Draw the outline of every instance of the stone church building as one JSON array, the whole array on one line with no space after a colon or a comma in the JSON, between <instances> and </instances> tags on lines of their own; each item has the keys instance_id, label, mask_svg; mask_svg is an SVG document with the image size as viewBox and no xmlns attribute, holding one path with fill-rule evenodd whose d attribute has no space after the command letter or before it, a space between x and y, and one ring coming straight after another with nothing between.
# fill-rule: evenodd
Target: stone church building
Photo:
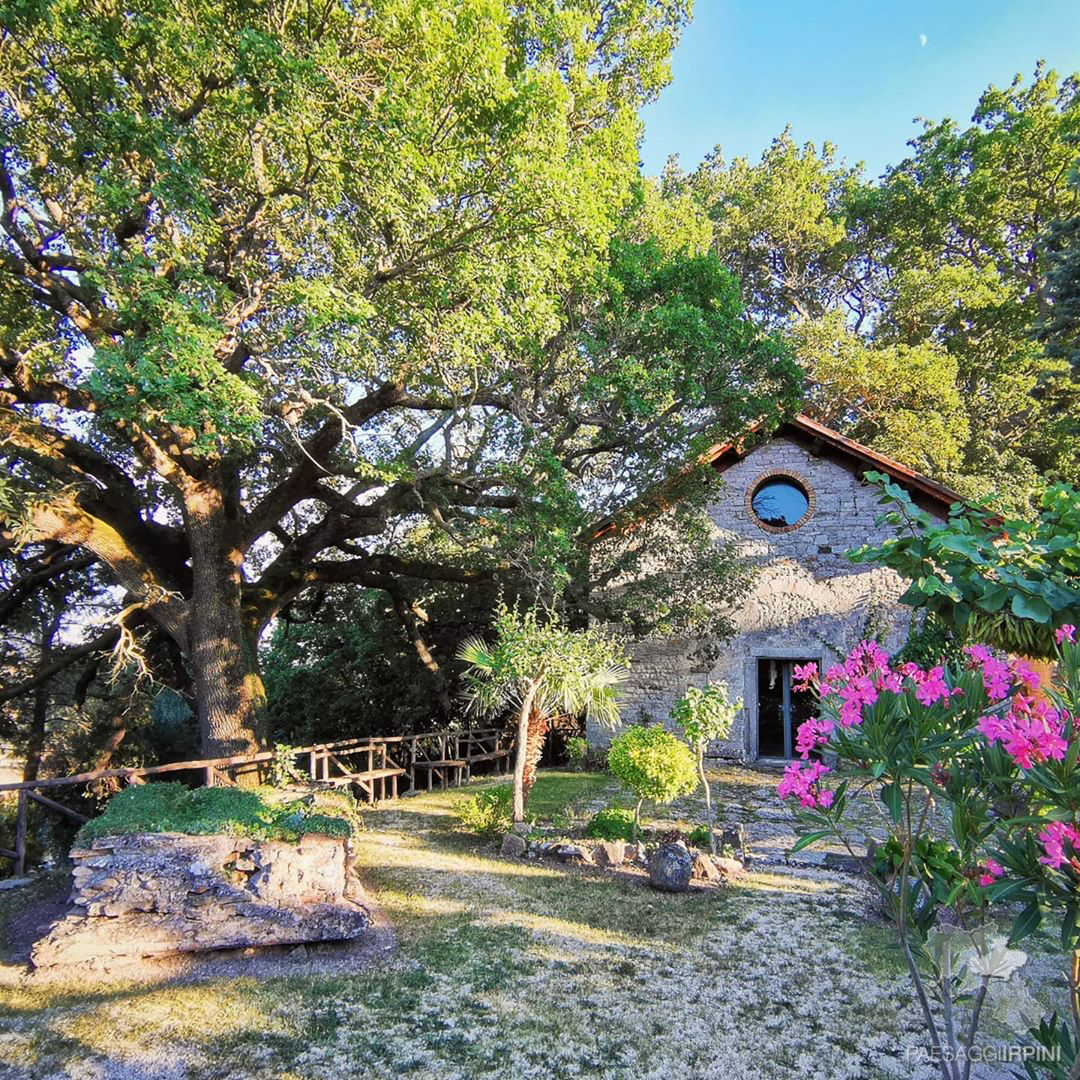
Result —
<instances>
[{"instance_id":1,"label":"stone church building","mask_svg":"<svg viewBox=\"0 0 1080 1080\"><path fill-rule=\"evenodd\" d=\"M891 652L901 647L907 635L912 611L897 602L907 585L892 569L848 562L844 552L861 544L882 542L891 531L874 523L881 511L877 489L862 479L867 471L880 471L905 488L921 508L942 519L959 496L951 490L803 415L783 425L770 440L745 450L740 441L713 448L706 460L724 477L709 511L718 542L728 542L759 570L751 590L734 613L736 635L711 649L699 642L675 638L648 640L631 649L632 669L622 694L622 722L668 721L669 710L687 686L726 681L731 698L744 702L730 739L711 748L717 756L742 761L790 758L798 725L809 715L810 695L791 694L792 666L813 660L823 669L844 657L862 638L875 637ZM590 724L589 742L605 746L615 733Z\"/></svg>"}]
</instances>

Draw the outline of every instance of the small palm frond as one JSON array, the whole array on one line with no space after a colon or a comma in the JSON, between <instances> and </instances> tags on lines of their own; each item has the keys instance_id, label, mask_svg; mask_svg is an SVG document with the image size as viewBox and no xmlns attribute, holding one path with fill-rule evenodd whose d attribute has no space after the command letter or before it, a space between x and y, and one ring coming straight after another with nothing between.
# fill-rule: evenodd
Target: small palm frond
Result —
<instances>
[{"instance_id":1,"label":"small palm frond","mask_svg":"<svg viewBox=\"0 0 1080 1080\"><path fill-rule=\"evenodd\" d=\"M495 665L495 655L490 646L478 635L465 640L460 647L456 658L481 672L491 673Z\"/></svg>"}]
</instances>

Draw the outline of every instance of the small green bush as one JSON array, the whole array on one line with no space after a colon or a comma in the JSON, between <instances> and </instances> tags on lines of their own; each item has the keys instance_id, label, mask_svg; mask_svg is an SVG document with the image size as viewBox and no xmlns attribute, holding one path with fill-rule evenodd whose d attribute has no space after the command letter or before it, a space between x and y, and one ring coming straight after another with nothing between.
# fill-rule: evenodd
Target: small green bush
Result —
<instances>
[{"instance_id":1,"label":"small green bush","mask_svg":"<svg viewBox=\"0 0 1080 1080\"><path fill-rule=\"evenodd\" d=\"M513 795L511 785L504 784L483 791L457 805L454 812L463 828L478 834L488 836L509 830L513 821L512 807Z\"/></svg>"},{"instance_id":2,"label":"small green bush","mask_svg":"<svg viewBox=\"0 0 1080 1080\"><path fill-rule=\"evenodd\" d=\"M694 755L688 746L659 724L650 726L632 726L612 740L608 756L609 770L639 798L635 810L635 825L633 834L635 841L642 803L646 800L662 804L669 803L681 795L688 794L696 788L698 781L697 765Z\"/></svg>"},{"instance_id":3,"label":"small green bush","mask_svg":"<svg viewBox=\"0 0 1080 1080\"><path fill-rule=\"evenodd\" d=\"M692 829L688 834L688 838L691 845L700 848L707 848L711 846L713 830L708 826L703 824L699 824Z\"/></svg>"},{"instance_id":4,"label":"small green bush","mask_svg":"<svg viewBox=\"0 0 1080 1080\"><path fill-rule=\"evenodd\" d=\"M279 788L302 782L305 778L297 767L295 762L296 748L288 744L278 742L273 749L274 756L269 764L269 782L272 787Z\"/></svg>"},{"instance_id":5,"label":"small green bush","mask_svg":"<svg viewBox=\"0 0 1080 1080\"><path fill-rule=\"evenodd\" d=\"M315 833L346 838L352 835L357 821L355 805L346 806L341 798L329 802L316 793L309 797L287 799L271 788L237 788L227 787L188 789L178 782L144 784L124 789L111 798L102 814L83 825L78 834L79 842L87 842L99 837L140 833L173 832L191 835L221 834L259 839L295 840L304 834Z\"/></svg>"},{"instance_id":6,"label":"small green bush","mask_svg":"<svg viewBox=\"0 0 1080 1080\"><path fill-rule=\"evenodd\" d=\"M572 737L566 740L566 752L569 763L576 768L580 768L584 767L588 751L588 744L586 739L582 737Z\"/></svg>"},{"instance_id":7,"label":"small green bush","mask_svg":"<svg viewBox=\"0 0 1080 1080\"><path fill-rule=\"evenodd\" d=\"M587 827L587 834L592 837L604 840L623 840L630 841L632 837L634 824L634 813L632 809L617 807L607 807L596 813L590 821Z\"/></svg>"}]
</instances>

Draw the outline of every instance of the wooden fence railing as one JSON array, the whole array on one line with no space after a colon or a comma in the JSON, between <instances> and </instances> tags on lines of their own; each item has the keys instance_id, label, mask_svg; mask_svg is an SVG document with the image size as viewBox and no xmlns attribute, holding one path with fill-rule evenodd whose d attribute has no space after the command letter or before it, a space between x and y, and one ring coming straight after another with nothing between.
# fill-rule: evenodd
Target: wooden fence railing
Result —
<instances>
[{"instance_id":1,"label":"wooden fence railing","mask_svg":"<svg viewBox=\"0 0 1080 1080\"><path fill-rule=\"evenodd\" d=\"M470 780L475 766L484 766L493 773L508 772L514 733L501 727L343 740L292 749L293 767L303 771L316 786L349 787L369 802L396 798L402 794L458 784ZM272 750L250 755L184 761L149 767L104 769L67 776L0 784L0 793L17 792L15 849L0 848L0 856L14 861L16 878L24 873L27 842L27 810L31 802L84 823L90 818L41 793L48 790L113 779L140 785L146 778L185 772L197 774L203 786L235 785L234 773L255 768L264 773L276 756Z\"/></svg>"}]
</instances>

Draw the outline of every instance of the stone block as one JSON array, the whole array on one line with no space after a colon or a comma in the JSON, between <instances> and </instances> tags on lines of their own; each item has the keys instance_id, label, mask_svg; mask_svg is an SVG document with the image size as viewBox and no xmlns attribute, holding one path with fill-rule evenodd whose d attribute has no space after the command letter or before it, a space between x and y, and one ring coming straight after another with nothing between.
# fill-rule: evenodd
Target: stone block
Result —
<instances>
[{"instance_id":1,"label":"stone block","mask_svg":"<svg viewBox=\"0 0 1080 1080\"><path fill-rule=\"evenodd\" d=\"M504 835L500 850L500 855L508 857L521 857L525 855L527 848L527 844L524 838L512 832Z\"/></svg>"},{"instance_id":2,"label":"stone block","mask_svg":"<svg viewBox=\"0 0 1080 1080\"><path fill-rule=\"evenodd\" d=\"M595 862L602 866L621 866L626 859L627 844L621 840L601 842L594 850L593 855Z\"/></svg>"},{"instance_id":3,"label":"stone block","mask_svg":"<svg viewBox=\"0 0 1080 1080\"><path fill-rule=\"evenodd\" d=\"M586 849L579 845L569 844L560 844L555 847L555 854L561 861L574 864L593 865L594 861L592 854Z\"/></svg>"},{"instance_id":4,"label":"stone block","mask_svg":"<svg viewBox=\"0 0 1080 1080\"><path fill-rule=\"evenodd\" d=\"M694 858L692 868L692 879L714 883L719 882L723 876L710 855L705 853L697 853Z\"/></svg>"},{"instance_id":5,"label":"stone block","mask_svg":"<svg viewBox=\"0 0 1080 1080\"><path fill-rule=\"evenodd\" d=\"M371 920L350 873L351 849L344 839L309 835L296 843L240 841L225 836L190 837L173 834L143 834L93 841L95 867L79 861L73 873L73 911L56 922L32 950L32 963L38 967L93 963L100 965L119 959L190 951L350 939L359 936ZM237 884L238 851L257 870Z\"/></svg>"},{"instance_id":6,"label":"stone block","mask_svg":"<svg viewBox=\"0 0 1080 1080\"><path fill-rule=\"evenodd\" d=\"M693 870L694 858L686 846L679 842L661 844L653 853L649 861L650 884L655 888L667 892L684 892L688 890Z\"/></svg>"}]
</instances>

